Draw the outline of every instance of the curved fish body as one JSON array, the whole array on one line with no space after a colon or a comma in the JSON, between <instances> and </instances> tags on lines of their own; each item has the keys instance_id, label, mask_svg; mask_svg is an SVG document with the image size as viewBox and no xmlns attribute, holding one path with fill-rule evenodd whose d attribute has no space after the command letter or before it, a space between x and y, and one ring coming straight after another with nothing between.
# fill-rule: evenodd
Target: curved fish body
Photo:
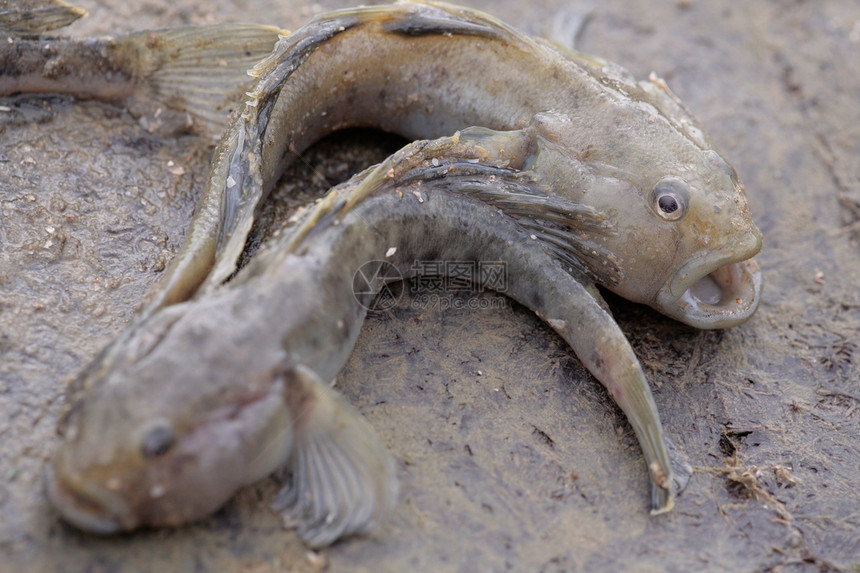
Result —
<instances>
[{"instance_id":1,"label":"curved fish body","mask_svg":"<svg viewBox=\"0 0 860 573\"><path fill-rule=\"evenodd\" d=\"M87 12L56 0L9 0L0 5L0 34L5 36L0 44L0 97L20 93L61 93L81 98L126 103L135 107L152 106L179 112L184 128L195 129L216 138L222 132L229 115L251 83L246 71L271 52L283 30L268 26L240 24L186 27L135 32L114 37L80 38L46 36L45 32L68 25Z\"/></svg>"},{"instance_id":2,"label":"curved fish body","mask_svg":"<svg viewBox=\"0 0 860 573\"><path fill-rule=\"evenodd\" d=\"M317 388L334 376L353 343L362 312L349 302L351 294L324 266L344 272L390 251L405 257L505 261L515 284L506 293L534 310L565 339L626 414L637 435L648 465L653 512L671 510L675 489L673 467L643 370L598 292L598 284L691 325L706 328L727 327L747 320L758 304L762 278L752 259L762 243L736 174L712 147L692 118L660 81L636 83L619 67L531 40L482 13L443 4L408 3L333 12L282 39L273 54L253 69L258 79L218 146L206 190L182 248L137 321L80 376L85 395L70 419L68 439L49 467L47 489L66 519L86 529L108 532L149 524L175 524L210 513L238 488L286 461L298 480L284 504L311 545L320 545L376 522L393 502L388 470L357 470L373 487L335 478L339 464L323 460L328 447L302 447L306 400L292 387ZM279 250L289 254L263 256L228 283L259 204L292 158L325 133L348 126L374 126L412 137L438 137L472 125L484 127L410 146L361 178L352 191L326 199ZM275 418L241 414L261 391L258 380L281 380L274 403ZM415 205L395 193L419 182L445 200ZM365 441L351 464L388 467ZM142 396L155 397L172 415L148 411L132 414ZM295 257L314 251L317 271L305 276ZM372 491L362 510L349 510L350 492ZM330 427L308 422L322 438L339 434ZM315 494L308 466L328 485ZM233 433L209 441L200 427ZM224 479L194 490L207 473ZM462 208L471 201L484 206L464 218ZM174 450L187 431L198 438ZM333 293L322 307L315 302L322 291ZM350 242L338 243L340 235L355 227ZM164 387L182 387L178 397Z\"/></svg>"},{"instance_id":3,"label":"curved fish body","mask_svg":"<svg viewBox=\"0 0 860 573\"><path fill-rule=\"evenodd\" d=\"M637 83L626 70L603 60L559 49L521 34L484 13L445 4L408 2L359 8L325 14L280 41L274 52L251 71L260 79L247 96L244 111L222 138L210 178L185 242L144 312L190 297L204 280L215 286L231 275L253 220L254 211L287 166L302 151L325 134L346 127L376 127L412 139L441 137L472 125L497 130L535 129L547 149L535 169L559 180L557 196L592 206L608 215L618 231L592 240L593 257L579 260L593 280L631 301L647 304L676 319L699 328L720 328L743 323L758 307L761 279L752 257L760 249L761 235L749 217L745 194L735 172L716 151L695 120L660 79ZM260 163L259 172L249 161Z\"/></svg>"},{"instance_id":4,"label":"curved fish body","mask_svg":"<svg viewBox=\"0 0 860 573\"><path fill-rule=\"evenodd\" d=\"M167 307L132 326L85 375L95 382L66 419L66 442L53 459L47 473L47 492L68 522L101 534L149 525L175 525L210 514L239 488L283 467L293 478L276 503L310 546L324 546L345 535L369 530L392 511L397 493L394 464L364 419L329 386L352 350L367 309L387 279L413 276L416 260L451 260L501 264L506 268L505 293L542 315L573 347L593 371L609 375L627 370L637 359L591 284L533 236L532 223L552 225L560 218L585 220L585 225L600 229L603 217L575 203L551 200L551 184L530 170L519 171L492 157L502 146L517 154L535 142L525 133L500 134L484 130L468 130L462 136L412 144L381 165L332 190L296 227L254 258L233 280L204 297ZM671 492L671 472L653 402L638 365L633 371L642 383L616 387L614 396L627 410L645 409L653 414L636 427L637 433L654 436L645 453L659 471L659 493ZM534 213L528 222L511 214Z\"/></svg>"}]
</instances>

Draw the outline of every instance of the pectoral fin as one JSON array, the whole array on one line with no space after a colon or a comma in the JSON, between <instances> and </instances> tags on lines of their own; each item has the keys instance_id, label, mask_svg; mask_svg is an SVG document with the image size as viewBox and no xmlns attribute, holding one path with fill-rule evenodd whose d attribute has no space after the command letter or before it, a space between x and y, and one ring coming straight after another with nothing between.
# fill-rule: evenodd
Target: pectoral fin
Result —
<instances>
[{"instance_id":1,"label":"pectoral fin","mask_svg":"<svg viewBox=\"0 0 860 573\"><path fill-rule=\"evenodd\" d=\"M293 451L284 469L289 474L289 481L272 507L282 512L288 525L295 526L303 540L313 547L327 546L345 535L369 532L393 511L398 491L394 462L368 423L353 406L327 385L310 369L300 366L295 369L294 381L289 384L287 399L296 417L294 429L295 442Z\"/></svg>"}]
</instances>

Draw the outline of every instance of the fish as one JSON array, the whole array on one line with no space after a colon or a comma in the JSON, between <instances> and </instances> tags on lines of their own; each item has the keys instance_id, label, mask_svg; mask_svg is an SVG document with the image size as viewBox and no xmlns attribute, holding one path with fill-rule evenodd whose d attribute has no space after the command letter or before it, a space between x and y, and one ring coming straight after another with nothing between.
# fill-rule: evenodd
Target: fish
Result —
<instances>
[{"instance_id":1,"label":"fish","mask_svg":"<svg viewBox=\"0 0 860 573\"><path fill-rule=\"evenodd\" d=\"M273 504L310 547L324 547L343 537L374 531L394 510L398 492L395 463L363 416L330 386L347 359L375 296L389 281L416 276L418 260L451 260L503 266L505 281L481 274L481 286L493 286L538 313L585 357L595 354L593 339L581 333L601 331L615 340L617 353L606 360L624 365L636 358L605 306L594 295L594 289L544 242L531 239L534 224L576 220L598 232L605 231L605 215L570 201L554 201L549 183L536 172L514 168L497 156L503 146L509 153L534 144L533 133L508 134L474 127L446 138L412 143L390 158L334 188L293 227L261 251L232 280L207 295L163 308L126 331L88 375L99 379L64 420L65 441L47 468L46 483L48 496L69 523L101 535L148 526L174 526L210 515L239 489L277 471L289 481ZM638 385L627 400L642 401L657 414L646 385ZM660 434L659 423L646 429ZM514 216L529 213L529 222Z\"/></svg>"},{"instance_id":2,"label":"fish","mask_svg":"<svg viewBox=\"0 0 860 573\"><path fill-rule=\"evenodd\" d=\"M247 75L247 70L268 54L285 31L271 26L247 24L223 24L204 26L188 26L128 33L114 37L80 38L46 35L52 30L66 26L86 15L86 11L57 0L4 0L0 5L0 35L6 36L0 44L0 96L27 93L65 94L79 98L121 103L137 114L150 131L175 129L199 134L217 140L252 80ZM174 110L176 116L171 123L164 112Z\"/></svg>"},{"instance_id":3,"label":"fish","mask_svg":"<svg viewBox=\"0 0 860 573\"><path fill-rule=\"evenodd\" d=\"M522 284L505 292L534 311L564 338L627 416L643 450L651 486L651 511L656 514L672 510L679 477L644 372L598 289L598 285L696 328L726 328L748 321L759 303L763 277L754 260L763 240L750 215L743 185L689 112L657 77L638 83L620 66L527 37L482 12L441 3L406 2L330 12L280 39L273 52L251 69L256 79L217 145L208 181L183 245L136 319L78 378L81 395L68 419L66 438L45 472L49 496L65 519L85 530L106 533L149 525L175 525L210 513L237 489L280 464L295 477L282 506L308 544L321 546L376 524L391 511L394 496L388 464L367 437L353 461L374 486L338 481L338 463L325 461L339 432L329 427L310 448L302 437L304 414L294 407L277 407L279 424L262 427L242 414L250 390L217 392L222 371L236 374L222 384L259 389L257 380L280 380L281 388L302 387L318 397L349 354L360 320L341 309L350 304L343 277L319 274L288 296L265 296L265 288L303 275L289 264L304 246L284 257L262 256L237 273L236 265L258 208L289 162L320 137L344 127L376 127L419 140L365 175L346 196L334 191L292 237L300 244L324 236L315 247L330 255L338 234L364 228L349 244L380 248L373 239L393 232L384 249L406 256L458 256L480 261L492 257L509 262ZM142 452L169 452L181 435L210 425L236 434L179 449L185 456L180 469ZM398 214L405 204L395 191L419 183L443 198L404 225ZM267 316L302 316L298 336L286 336ZM467 201L478 201L489 209L466 219L478 229L470 235L460 212ZM175 412L133 411L144 396ZM331 265L343 272L371 254L363 251ZM205 471L224 478L218 485L192 490ZM366 504L350 503L349 491L373 491ZM257 454L239 435L274 445ZM327 306L316 306L314 296L340 289ZM159 396L160 379L183 394ZM338 406L337 422L352 426L347 408ZM383 202L388 210L349 217ZM289 356L275 369L266 353ZM242 355L231 356L222 344L228 344ZM189 360L196 353L215 362ZM207 341L198 347L182 339ZM375 220L378 231L363 225Z\"/></svg>"},{"instance_id":4,"label":"fish","mask_svg":"<svg viewBox=\"0 0 860 573\"><path fill-rule=\"evenodd\" d=\"M215 151L215 161L185 241L141 312L142 316L226 280L233 272L258 208L285 169L312 143L337 130L352 127L374 127L414 140L442 137L472 125L502 131L534 126L555 153L545 169L568 181L563 192L611 213L614 219L640 231L638 238L621 232L596 239L592 251L612 253L579 261L593 280L630 301L649 305L665 315L698 328L724 328L743 323L756 311L761 288L760 273L751 258L760 250L761 235L750 218L744 188L735 171L716 150L699 123L659 77L640 82L619 65L526 36L483 12L443 3L415 1L334 11L320 16L280 40L274 51L249 72L259 80L245 96L244 111L225 132ZM637 201L615 201L620 197L636 197ZM258 173L249 162L262 164Z\"/></svg>"},{"instance_id":5,"label":"fish","mask_svg":"<svg viewBox=\"0 0 860 573\"><path fill-rule=\"evenodd\" d=\"M598 233L585 229L564 233L553 227L534 225L534 234L589 281L634 302L645 304L676 320L698 328L725 328L744 323L757 309L762 287L761 273L753 257L761 248L762 236L750 216L744 188L735 171L715 149L697 120L657 76L638 82L619 65L526 36L485 13L435 2L407 2L334 11L320 16L280 40L274 51L251 70L257 81L215 151L212 169L184 242L139 314L144 318L159 309L210 291L232 276L258 208L289 163L318 138L346 127L376 127L411 139L440 137L473 125L500 132L534 131L534 147L518 153L506 151L510 162L556 180L553 195L606 213L614 232ZM652 509L657 512L671 507L672 492L655 484L670 473L662 444L662 459L652 471ZM645 384L644 378L624 372L599 372L596 366L591 372L611 390L621 378L629 384ZM614 396L630 420L654 414L645 408L635 414L620 396ZM661 439L638 432L640 444Z\"/></svg>"}]
</instances>

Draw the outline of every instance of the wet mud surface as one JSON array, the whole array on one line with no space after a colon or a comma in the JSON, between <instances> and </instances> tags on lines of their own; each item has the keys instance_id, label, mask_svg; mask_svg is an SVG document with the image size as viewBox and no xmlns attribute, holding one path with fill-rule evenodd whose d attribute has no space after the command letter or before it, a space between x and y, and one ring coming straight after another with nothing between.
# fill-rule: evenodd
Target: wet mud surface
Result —
<instances>
[{"instance_id":1,"label":"wet mud surface","mask_svg":"<svg viewBox=\"0 0 860 573\"><path fill-rule=\"evenodd\" d=\"M645 366L666 430L696 471L672 514L649 517L645 465L632 431L619 411L558 336L529 312L499 294L459 294L433 304L404 286L398 306L370 317L337 386L365 414L396 458L403 492L394 517L375 537L351 539L313 555L267 506L279 486L271 479L244 490L212 518L190 526L104 539L82 534L60 523L41 490L41 471L58 442L54 430L67 383L126 323L179 244L205 177L210 149L200 137L148 133L123 107L58 98L19 97L0 100L0 570L5 571L450 571L736 570L741 571L857 571L860 566L860 368L857 355L860 323L860 2L642 2L633 7L619 0L593 5L578 46L628 67L640 79L655 70L702 120L715 142L746 183L752 212L766 239L759 261L765 276L764 302L751 322L727 331L700 332L612 296L609 302ZM87 36L168 25L250 20L295 27L316 12L348 3L254 2L81 2L92 14L71 31ZM312 197L399 147L396 139L362 131L334 137L306 154L307 164L292 168L268 209L275 227L299 197ZM545 1L533 8L511 1L471 3L536 34L582 5Z\"/></svg>"}]
</instances>

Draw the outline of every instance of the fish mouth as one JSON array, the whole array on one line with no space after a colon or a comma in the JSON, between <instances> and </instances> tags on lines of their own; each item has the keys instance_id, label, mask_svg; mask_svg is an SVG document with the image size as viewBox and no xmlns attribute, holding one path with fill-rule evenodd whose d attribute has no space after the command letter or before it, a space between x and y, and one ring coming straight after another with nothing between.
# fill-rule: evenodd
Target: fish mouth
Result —
<instances>
[{"instance_id":1,"label":"fish mouth","mask_svg":"<svg viewBox=\"0 0 860 573\"><path fill-rule=\"evenodd\" d=\"M761 234L753 233L748 241L727 253L716 253L710 257L692 261L683 266L667 284L658 293L655 303L656 308L665 314L688 325L703 329L725 328L741 324L751 317L757 308L761 298L762 280L760 269L752 257L759 252L761 245Z\"/></svg>"},{"instance_id":2,"label":"fish mouth","mask_svg":"<svg viewBox=\"0 0 860 573\"><path fill-rule=\"evenodd\" d=\"M44 481L47 496L66 522L84 531L101 535L108 535L131 529L136 526L126 503L116 494L106 489L87 487L78 488L58 477L53 463L49 463L45 470Z\"/></svg>"}]
</instances>

